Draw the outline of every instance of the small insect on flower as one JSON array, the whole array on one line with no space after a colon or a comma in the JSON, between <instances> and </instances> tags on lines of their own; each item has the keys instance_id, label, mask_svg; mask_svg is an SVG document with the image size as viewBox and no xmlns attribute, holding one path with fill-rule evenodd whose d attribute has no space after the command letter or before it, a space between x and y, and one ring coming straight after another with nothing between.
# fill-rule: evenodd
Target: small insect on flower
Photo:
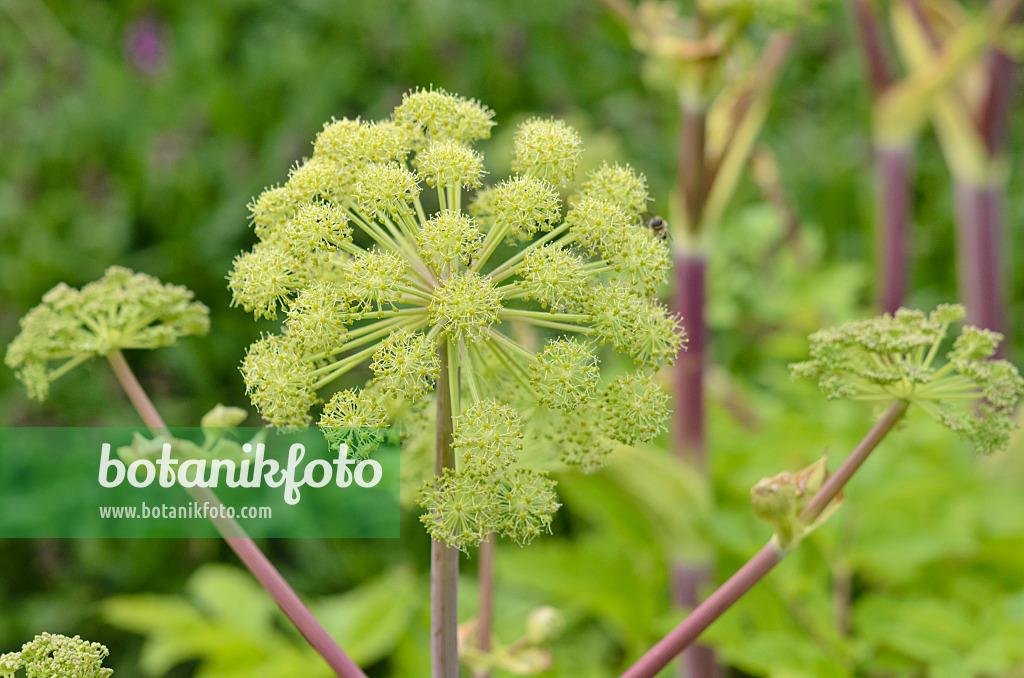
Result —
<instances>
[{"instance_id":1,"label":"small insect on flower","mask_svg":"<svg viewBox=\"0 0 1024 678\"><path fill-rule=\"evenodd\" d=\"M647 226L655 238L661 241L666 241L669 239L668 224L661 216L654 216L648 221Z\"/></svg>"}]
</instances>

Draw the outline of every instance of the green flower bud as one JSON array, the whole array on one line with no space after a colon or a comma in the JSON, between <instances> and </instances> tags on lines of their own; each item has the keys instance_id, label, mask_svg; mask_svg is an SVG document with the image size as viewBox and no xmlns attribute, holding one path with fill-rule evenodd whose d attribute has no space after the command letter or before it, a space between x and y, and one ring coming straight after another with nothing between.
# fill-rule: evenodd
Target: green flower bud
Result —
<instances>
[{"instance_id":1,"label":"green flower bud","mask_svg":"<svg viewBox=\"0 0 1024 678\"><path fill-rule=\"evenodd\" d=\"M667 393L648 377L635 373L616 378L606 386L601 397L601 409L609 435L614 439L629 445L650 441L661 432L666 430L665 424L669 414Z\"/></svg>"},{"instance_id":2,"label":"green flower bud","mask_svg":"<svg viewBox=\"0 0 1024 678\"><path fill-rule=\"evenodd\" d=\"M303 260L295 257L285 246L269 241L257 243L250 252L243 253L235 258L232 270L228 277L233 306L240 306L257 317L276 318L278 306L297 290L308 284L311 271Z\"/></svg>"},{"instance_id":3,"label":"green flower bud","mask_svg":"<svg viewBox=\"0 0 1024 678\"><path fill-rule=\"evenodd\" d=\"M515 237L527 238L539 231L547 231L557 222L560 214L560 202L558 194L554 187L541 179L530 177L516 177L506 181L494 188L489 200L489 212L495 225L502 232L511 231Z\"/></svg>"},{"instance_id":4,"label":"green flower bud","mask_svg":"<svg viewBox=\"0 0 1024 678\"><path fill-rule=\"evenodd\" d=\"M402 292L395 287L395 283L404 279L407 273L408 265L407 261L394 252L379 250L361 252L343 266L342 275L343 283L338 290L344 300L360 311L367 311L375 307L379 309L387 305L391 305L401 300Z\"/></svg>"},{"instance_id":5,"label":"green flower bud","mask_svg":"<svg viewBox=\"0 0 1024 678\"><path fill-rule=\"evenodd\" d=\"M565 186L572 182L575 176L581 151L582 142L577 132L562 121L554 120L531 119L521 124L514 139L515 151L513 170L544 180L556 185Z\"/></svg>"},{"instance_id":6,"label":"green flower bud","mask_svg":"<svg viewBox=\"0 0 1024 678\"><path fill-rule=\"evenodd\" d=\"M0 675L4 678L12 678L14 674L22 667L22 656L20 652L13 652L0 655Z\"/></svg>"},{"instance_id":7,"label":"green flower bud","mask_svg":"<svg viewBox=\"0 0 1024 678\"><path fill-rule=\"evenodd\" d=\"M309 410L318 400L314 385L313 366L295 345L285 337L277 335L268 335L251 345L243 361L241 369L246 386L246 392L262 416L271 424L277 426L304 426L309 424Z\"/></svg>"},{"instance_id":8,"label":"green flower bud","mask_svg":"<svg viewBox=\"0 0 1024 678\"><path fill-rule=\"evenodd\" d=\"M560 505L556 502L555 482L542 473L526 469L519 469L497 483L497 512L500 517L500 528L502 535L510 538L522 545L529 543L535 537L544 532L550 532L552 517Z\"/></svg>"},{"instance_id":9,"label":"green flower bud","mask_svg":"<svg viewBox=\"0 0 1024 678\"><path fill-rule=\"evenodd\" d=\"M288 222L295 210L295 203L291 200L289 192L285 187L275 187L266 190L250 203L249 207L254 228L257 236L263 239L270 239L283 232Z\"/></svg>"},{"instance_id":10,"label":"green flower bud","mask_svg":"<svg viewBox=\"0 0 1024 678\"><path fill-rule=\"evenodd\" d=\"M420 191L416 174L395 164L370 164L360 171L355 185L352 190L352 194L360 210L372 215L379 213L392 215L403 213L418 196Z\"/></svg>"},{"instance_id":11,"label":"green flower bud","mask_svg":"<svg viewBox=\"0 0 1024 678\"><path fill-rule=\"evenodd\" d=\"M371 368L383 392L412 401L418 400L429 392L438 379L440 367L436 345L421 333L400 329L383 339L373 357Z\"/></svg>"},{"instance_id":12,"label":"green flower bud","mask_svg":"<svg viewBox=\"0 0 1024 678\"><path fill-rule=\"evenodd\" d=\"M347 223L348 219L341 209L325 203L312 203L304 207L285 225L282 235L292 257L300 260L305 257L318 259L336 250L341 243L351 241L351 229Z\"/></svg>"},{"instance_id":13,"label":"green flower bud","mask_svg":"<svg viewBox=\"0 0 1024 678\"><path fill-rule=\"evenodd\" d=\"M244 422L248 414L245 410L237 407L226 406L220 403L204 415L201 420L201 427L205 429L216 429L233 428L238 426Z\"/></svg>"},{"instance_id":14,"label":"green flower bud","mask_svg":"<svg viewBox=\"0 0 1024 678\"><path fill-rule=\"evenodd\" d=\"M610 201L587 197L584 197L571 208L566 216L565 223L570 226L579 244L588 249L591 253L603 256L618 234L633 228L627 215L620 206Z\"/></svg>"},{"instance_id":15,"label":"green flower bud","mask_svg":"<svg viewBox=\"0 0 1024 678\"><path fill-rule=\"evenodd\" d=\"M445 469L443 474L424 484L419 501L420 506L428 510L420 517L432 539L466 551L470 547L479 545L496 527L496 486L478 474L456 474L450 469Z\"/></svg>"},{"instance_id":16,"label":"green flower bud","mask_svg":"<svg viewBox=\"0 0 1024 678\"><path fill-rule=\"evenodd\" d=\"M613 233L604 243L602 258L607 262L619 280L646 296L652 296L656 293L658 286L665 283L670 266L669 249L664 242L651 236L647 230L634 227L627 227Z\"/></svg>"},{"instance_id":17,"label":"green flower bud","mask_svg":"<svg viewBox=\"0 0 1024 678\"><path fill-rule=\"evenodd\" d=\"M594 288L585 305L593 319L593 324L602 343L609 342L618 351L630 354L638 365L655 366L672 363L685 340L685 335L681 330L677 320L658 305L624 287L616 285L607 285Z\"/></svg>"},{"instance_id":18,"label":"green flower bud","mask_svg":"<svg viewBox=\"0 0 1024 678\"><path fill-rule=\"evenodd\" d=\"M546 245L529 252L515 271L522 278L515 283L519 289L524 290L526 299L537 299L544 308L550 307L557 310L576 309L585 298L588 284L592 284L592 277L583 267L583 262L573 254L557 246Z\"/></svg>"},{"instance_id":19,"label":"green flower bud","mask_svg":"<svg viewBox=\"0 0 1024 678\"><path fill-rule=\"evenodd\" d=\"M477 251L482 241L481 233L473 219L455 211L445 210L433 217L422 226L418 237L421 257L437 272L452 268L459 262L468 264L473 253Z\"/></svg>"},{"instance_id":20,"label":"green flower bud","mask_svg":"<svg viewBox=\"0 0 1024 678\"><path fill-rule=\"evenodd\" d=\"M285 329L285 333L290 343L299 351L309 354L318 354L329 353L343 345L348 335L344 315L347 309L334 284L316 281L308 288L302 291L288 308L288 318Z\"/></svg>"},{"instance_id":21,"label":"green flower bud","mask_svg":"<svg viewBox=\"0 0 1024 678\"><path fill-rule=\"evenodd\" d=\"M839 508L843 500L842 491L832 500L812 523L805 523L799 516L829 477L826 456L795 474L784 472L773 477L761 479L751 490L751 501L755 515L770 524L774 531L774 539L779 547L785 551L793 549L802 539L819 526Z\"/></svg>"},{"instance_id":22,"label":"green flower bud","mask_svg":"<svg viewBox=\"0 0 1024 678\"><path fill-rule=\"evenodd\" d=\"M482 156L476 151L454 141L432 141L416 156L416 165L420 175L424 177L429 186L445 188L460 186L477 189L481 184L481 178L484 173Z\"/></svg>"},{"instance_id":23,"label":"green flower bud","mask_svg":"<svg viewBox=\"0 0 1024 678\"><path fill-rule=\"evenodd\" d=\"M646 212L648 197L645 175L636 173L631 168L616 164L611 166L604 162L599 169L590 172L580 191L578 199L593 198L618 205L627 216L637 219Z\"/></svg>"},{"instance_id":24,"label":"green flower bud","mask_svg":"<svg viewBox=\"0 0 1024 678\"><path fill-rule=\"evenodd\" d=\"M572 411L595 396L599 375L596 356L585 346L572 339L554 341L548 344L538 357L537 362L530 366L531 385L537 393L540 403L556 409Z\"/></svg>"},{"instance_id":25,"label":"green flower bud","mask_svg":"<svg viewBox=\"0 0 1024 678\"><path fill-rule=\"evenodd\" d=\"M501 297L493 283L473 272L465 272L442 282L442 286L436 290L430 305L430 323L441 328L442 332L454 342L474 343L482 338L487 328L498 320L497 314L501 307Z\"/></svg>"},{"instance_id":26,"label":"green flower bud","mask_svg":"<svg viewBox=\"0 0 1024 678\"><path fill-rule=\"evenodd\" d=\"M517 453L521 451L524 439L520 417L512 407L492 401L484 401L474 405L455 417L453 447L463 463L463 469L476 471L486 476L502 475L510 465L517 460Z\"/></svg>"},{"instance_id":27,"label":"green flower bud","mask_svg":"<svg viewBox=\"0 0 1024 678\"><path fill-rule=\"evenodd\" d=\"M340 162L353 162L363 158L352 151L358 144L357 140L364 125L358 118L354 120L346 118L339 120L332 118L329 122L325 123L323 129L316 137L314 144L314 157L331 159Z\"/></svg>"},{"instance_id":28,"label":"green flower bud","mask_svg":"<svg viewBox=\"0 0 1024 678\"><path fill-rule=\"evenodd\" d=\"M572 426L566 426L560 421L554 431L549 434L553 448L562 450L562 462L569 466L576 467L584 473L592 473L605 467L616 444L609 436L603 419L604 415L598 402L592 402L573 411L574 417Z\"/></svg>"},{"instance_id":29,"label":"green flower bud","mask_svg":"<svg viewBox=\"0 0 1024 678\"><path fill-rule=\"evenodd\" d=\"M339 171L338 163L328 159L315 157L295 166L291 172L284 188L286 197L294 206L301 206L318 199L329 200L338 196L344 195L348 188L348 183L346 175Z\"/></svg>"},{"instance_id":30,"label":"green flower bud","mask_svg":"<svg viewBox=\"0 0 1024 678\"><path fill-rule=\"evenodd\" d=\"M526 633L525 638L528 643L536 645L550 640L559 634L565 628L565 618L559 610L550 606L540 606L532 610L529 614L526 621Z\"/></svg>"},{"instance_id":31,"label":"green flower bud","mask_svg":"<svg viewBox=\"0 0 1024 678\"><path fill-rule=\"evenodd\" d=\"M481 139L489 138L491 128L494 124L492 111L476 101L450 94L442 90L421 90L404 94L402 103L394 111L394 122L409 133L416 148L422 148L429 141L444 141L449 140L464 144L468 144Z\"/></svg>"},{"instance_id":32,"label":"green flower bud","mask_svg":"<svg viewBox=\"0 0 1024 678\"><path fill-rule=\"evenodd\" d=\"M358 391L350 389L336 393L330 400L324 409L318 424L323 431L331 449L337 450L340 444L347 444L350 451L350 458L364 458L374 451L385 436L388 419L388 412L373 391L364 390Z\"/></svg>"}]
</instances>

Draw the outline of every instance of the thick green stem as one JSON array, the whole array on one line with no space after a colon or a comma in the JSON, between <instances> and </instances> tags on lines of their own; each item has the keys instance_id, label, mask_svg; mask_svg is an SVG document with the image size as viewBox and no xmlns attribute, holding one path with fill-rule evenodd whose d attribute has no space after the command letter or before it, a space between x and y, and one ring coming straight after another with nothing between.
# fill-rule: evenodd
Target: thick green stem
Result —
<instances>
[{"instance_id":1,"label":"thick green stem","mask_svg":"<svg viewBox=\"0 0 1024 678\"><path fill-rule=\"evenodd\" d=\"M432 678L458 678L459 672L457 638L457 605L458 549L435 540L431 544L430 598L431 602L430 635ZM451 386L451 372L455 367L450 359L447 340L439 348L440 373L437 390L436 440L435 447L435 476L439 476L447 469L455 470L455 458L452 446L453 432L453 397L457 397Z\"/></svg>"},{"instance_id":2,"label":"thick green stem","mask_svg":"<svg viewBox=\"0 0 1024 678\"><path fill-rule=\"evenodd\" d=\"M311 645L324 659L340 678L367 678L365 674L345 653L319 622L287 582L234 519L215 518L211 521L227 543ZM168 431L167 426L138 381L119 350L115 350L106 355L125 392L148 427L155 433ZM195 487L186 489L196 501L220 505L221 502L209 488Z\"/></svg>"}]
</instances>

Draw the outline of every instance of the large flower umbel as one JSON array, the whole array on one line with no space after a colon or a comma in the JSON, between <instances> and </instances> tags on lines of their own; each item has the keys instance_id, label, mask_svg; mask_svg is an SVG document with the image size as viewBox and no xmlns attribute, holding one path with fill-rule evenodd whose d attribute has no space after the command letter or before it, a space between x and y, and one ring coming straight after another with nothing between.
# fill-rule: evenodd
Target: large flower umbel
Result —
<instances>
[{"instance_id":1,"label":"large flower umbel","mask_svg":"<svg viewBox=\"0 0 1024 678\"><path fill-rule=\"evenodd\" d=\"M464 547L497 530L523 541L546 528L556 505L550 478L526 466L517 456L523 440L543 438L544 433L529 433L523 421L544 420L549 431L551 415L613 409L598 422L586 421L586 437L600 459L610 445L648 440L664 428L666 399L652 396L654 370L674 359L684 338L678 322L649 297L665 277L669 264L668 248L638 224L647 199L644 178L627 167L605 165L574 185L582 143L575 130L557 120L532 119L521 125L515 140L514 177L485 186L484 159L471 145L490 135L493 113L480 103L433 89L409 93L386 121L332 120L315 139L313 157L294 167L285 185L268 189L250 205L259 244L237 258L229 280L235 303L259 317L287 316L279 334L265 337L251 347L242 368L249 394L264 417L274 425L307 425L321 390L366 363L375 375L367 388L340 391L326 405L319 423L331 427L386 425L394 404L432 397L439 379L449 379L454 414L457 466L438 477L423 494L427 526L436 538ZM597 348L605 345L633 359L637 374L601 386ZM576 446L567 460L593 467L597 464ZM576 186L566 207L560 190Z\"/></svg>"}]
</instances>

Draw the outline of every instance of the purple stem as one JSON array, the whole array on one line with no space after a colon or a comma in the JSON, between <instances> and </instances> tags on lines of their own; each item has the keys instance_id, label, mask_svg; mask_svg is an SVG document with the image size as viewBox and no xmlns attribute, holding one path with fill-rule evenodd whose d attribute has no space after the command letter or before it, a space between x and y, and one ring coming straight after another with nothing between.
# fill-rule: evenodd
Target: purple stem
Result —
<instances>
[{"instance_id":1,"label":"purple stem","mask_svg":"<svg viewBox=\"0 0 1024 678\"><path fill-rule=\"evenodd\" d=\"M878 291L878 304L884 312L893 313L903 305L906 292L909 266L910 174L911 150L902 146L886 146L878 145L875 150L880 214L876 238L877 246L877 261L880 268L880 287Z\"/></svg>"},{"instance_id":2,"label":"purple stem","mask_svg":"<svg viewBox=\"0 0 1024 678\"><path fill-rule=\"evenodd\" d=\"M706 471L706 452L704 424L704 384L706 361L706 333L705 316L707 260L701 251L686 251L675 254L675 291L673 312L680 316L686 329L688 340L686 347L679 352L674 369L676 398L674 413L674 450L679 457L692 463L702 471Z\"/></svg>"},{"instance_id":3,"label":"purple stem","mask_svg":"<svg viewBox=\"0 0 1024 678\"><path fill-rule=\"evenodd\" d=\"M688 346L678 354L674 371L676 399L674 409L674 448L676 455L690 463L703 474L707 474L705 429L704 384L707 356L705 314L707 261L705 255L698 251L683 251L675 255L675 291L673 311L681 316L688 335ZM681 607L695 608L701 600L700 591L712 580L709 563L692 563L676 562L672 568L673 601ZM713 651L709 646L697 645L685 652L682 673L689 678L713 678L720 673Z\"/></svg>"},{"instance_id":4,"label":"purple stem","mask_svg":"<svg viewBox=\"0 0 1024 678\"><path fill-rule=\"evenodd\" d=\"M763 548L720 587L700 604L687 618L654 646L639 660L622 674L620 678L652 678L677 655L693 643L701 633L767 574L786 555L772 541Z\"/></svg>"},{"instance_id":5,"label":"purple stem","mask_svg":"<svg viewBox=\"0 0 1024 678\"><path fill-rule=\"evenodd\" d=\"M620 678L654 678L674 657L694 643L704 631L768 573L788 553L777 547L774 539L766 545L679 624L622 674ZM908 406L908 402L900 401L891 405L884 414L835 472L823 485L798 517L805 524L811 524L841 491L848 480L904 415Z\"/></svg>"},{"instance_id":6,"label":"purple stem","mask_svg":"<svg viewBox=\"0 0 1024 678\"><path fill-rule=\"evenodd\" d=\"M865 60L872 92L875 98L883 94L891 83L891 75L880 29L874 8L868 0L850 0L851 8L857 28L862 50Z\"/></svg>"},{"instance_id":7,"label":"purple stem","mask_svg":"<svg viewBox=\"0 0 1024 678\"><path fill-rule=\"evenodd\" d=\"M459 678L457 618L458 549L432 539L431 548L430 592L431 613L430 618L431 634L430 638L432 678ZM453 419L452 394L449 370L455 367L449 364L447 342L439 348L440 375L438 380L435 455L435 476L439 476L447 469L455 469L455 458L452 446L453 434Z\"/></svg>"},{"instance_id":8,"label":"purple stem","mask_svg":"<svg viewBox=\"0 0 1024 678\"><path fill-rule=\"evenodd\" d=\"M232 519L216 518L211 521L228 544L315 650L320 654L340 678L367 678L365 673L354 663L327 632L300 598L237 522ZM167 432L167 426L131 370L120 351L114 349L107 357L124 390L147 426L155 432ZM197 501L207 501L218 506L220 501L212 491L207 488L195 487L188 490Z\"/></svg>"},{"instance_id":9,"label":"purple stem","mask_svg":"<svg viewBox=\"0 0 1024 678\"><path fill-rule=\"evenodd\" d=\"M999 332L1005 331L1004 310L1005 292L1003 282L1003 191L1001 186L980 185L964 180L957 179L955 192L958 226L958 273L961 299L967 307L969 321L977 326Z\"/></svg>"}]
</instances>

